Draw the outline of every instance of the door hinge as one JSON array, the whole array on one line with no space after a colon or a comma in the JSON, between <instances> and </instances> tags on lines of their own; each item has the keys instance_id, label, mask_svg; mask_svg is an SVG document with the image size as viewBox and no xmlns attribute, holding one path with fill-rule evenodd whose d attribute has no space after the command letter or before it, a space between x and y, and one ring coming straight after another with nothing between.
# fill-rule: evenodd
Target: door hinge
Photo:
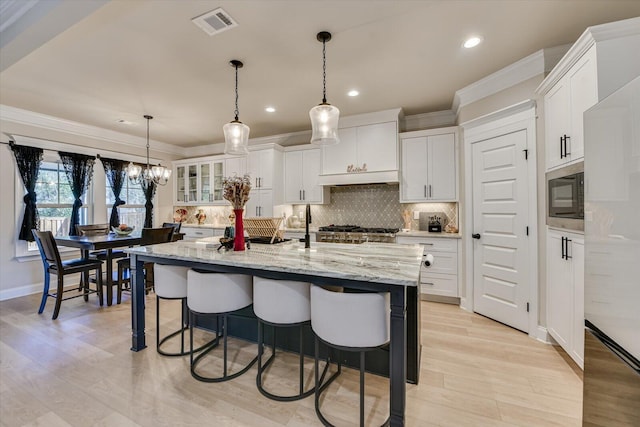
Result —
<instances>
[{"instance_id":1,"label":"door hinge","mask_svg":"<svg viewBox=\"0 0 640 427\"><path fill-rule=\"evenodd\" d=\"M529 302L527 302L526 305L526 310L528 313L530 309L529 306Z\"/></svg>"},{"instance_id":2,"label":"door hinge","mask_svg":"<svg viewBox=\"0 0 640 427\"><path fill-rule=\"evenodd\" d=\"M523 150L525 155L525 160L528 160L528 149L525 149Z\"/></svg>"},{"instance_id":3,"label":"door hinge","mask_svg":"<svg viewBox=\"0 0 640 427\"><path fill-rule=\"evenodd\" d=\"M526 235L529 236L529 226L526 226Z\"/></svg>"}]
</instances>

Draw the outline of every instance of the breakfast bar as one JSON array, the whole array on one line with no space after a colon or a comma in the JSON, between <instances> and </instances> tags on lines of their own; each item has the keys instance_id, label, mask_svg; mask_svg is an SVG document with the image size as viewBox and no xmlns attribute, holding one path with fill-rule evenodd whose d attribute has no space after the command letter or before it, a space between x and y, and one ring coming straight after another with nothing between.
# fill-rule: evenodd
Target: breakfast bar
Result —
<instances>
[{"instance_id":1,"label":"breakfast bar","mask_svg":"<svg viewBox=\"0 0 640 427\"><path fill-rule=\"evenodd\" d=\"M206 271L245 274L273 279L303 281L325 285L341 286L364 291L389 292L391 305L389 363L390 393L390 424L394 426L404 425L404 416L406 399L405 384L407 380L417 384L420 358L418 289L422 251L421 246L377 243L349 244L316 243L309 249L299 242L288 242L276 245L253 244L250 249L238 252L218 250L217 238L211 238L193 242L177 242L126 249L132 259L132 351L139 351L145 348L145 300L143 264L147 262L186 266Z\"/></svg>"}]
</instances>

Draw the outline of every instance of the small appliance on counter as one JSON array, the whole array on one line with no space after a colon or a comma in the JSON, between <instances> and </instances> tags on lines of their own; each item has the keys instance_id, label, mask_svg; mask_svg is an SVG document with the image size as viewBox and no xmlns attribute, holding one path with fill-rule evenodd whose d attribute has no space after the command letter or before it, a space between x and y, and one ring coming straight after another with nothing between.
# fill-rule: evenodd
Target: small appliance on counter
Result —
<instances>
[{"instance_id":1,"label":"small appliance on counter","mask_svg":"<svg viewBox=\"0 0 640 427\"><path fill-rule=\"evenodd\" d=\"M442 212L420 212L419 217L419 230L431 232L438 233L442 232L445 228L448 222L447 216Z\"/></svg>"}]
</instances>

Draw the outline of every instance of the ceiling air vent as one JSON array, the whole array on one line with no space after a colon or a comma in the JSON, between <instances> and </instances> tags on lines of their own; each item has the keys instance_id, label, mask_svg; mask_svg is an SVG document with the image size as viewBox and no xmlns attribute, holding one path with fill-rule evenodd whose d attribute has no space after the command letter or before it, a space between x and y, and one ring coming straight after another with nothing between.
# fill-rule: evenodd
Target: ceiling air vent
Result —
<instances>
[{"instance_id":1,"label":"ceiling air vent","mask_svg":"<svg viewBox=\"0 0 640 427\"><path fill-rule=\"evenodd\" d=\"M235 27L238 25L232 17L225 11L221 7L192 19L192 22L204 31L210 36Z\"/></svg>"}]
</instances>

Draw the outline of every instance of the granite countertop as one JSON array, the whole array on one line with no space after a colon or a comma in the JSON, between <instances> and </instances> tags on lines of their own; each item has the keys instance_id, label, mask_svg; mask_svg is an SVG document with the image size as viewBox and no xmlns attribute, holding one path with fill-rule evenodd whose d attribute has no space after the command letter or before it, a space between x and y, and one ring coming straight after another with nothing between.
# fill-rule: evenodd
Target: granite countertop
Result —
<instances>
[{"instance_id":1,"label":"granite countertop","mask_svg":"<svg viewBox=\"0 0 640 427\"><path fill-rule=\"evenodd\" d=\"M432 232L415 230L405 231L401 231L396 234L396 237L427 237L457 239L461 239L462 235L460 233Z\"/></svg>"},{"instance_id":2,"label":"granite countertop","mask_svg":"<svg viewBox=\"0 0 640 427\"><path fill-rule=\"evenodd\" d=\"M366 281L405 286L418 286L423 251L420 245L402 245L379 243L347 244L319 243L313 242L311 249L305 249L302 243L293 241L274 245L252 244L250 249L243 251L217 251L219 235L194 242L179 241L171 243L130 248L125 249L126 253L151 255L163 258L282 272L303 274L321 277Z\"/></svg>"}]
</instances>

